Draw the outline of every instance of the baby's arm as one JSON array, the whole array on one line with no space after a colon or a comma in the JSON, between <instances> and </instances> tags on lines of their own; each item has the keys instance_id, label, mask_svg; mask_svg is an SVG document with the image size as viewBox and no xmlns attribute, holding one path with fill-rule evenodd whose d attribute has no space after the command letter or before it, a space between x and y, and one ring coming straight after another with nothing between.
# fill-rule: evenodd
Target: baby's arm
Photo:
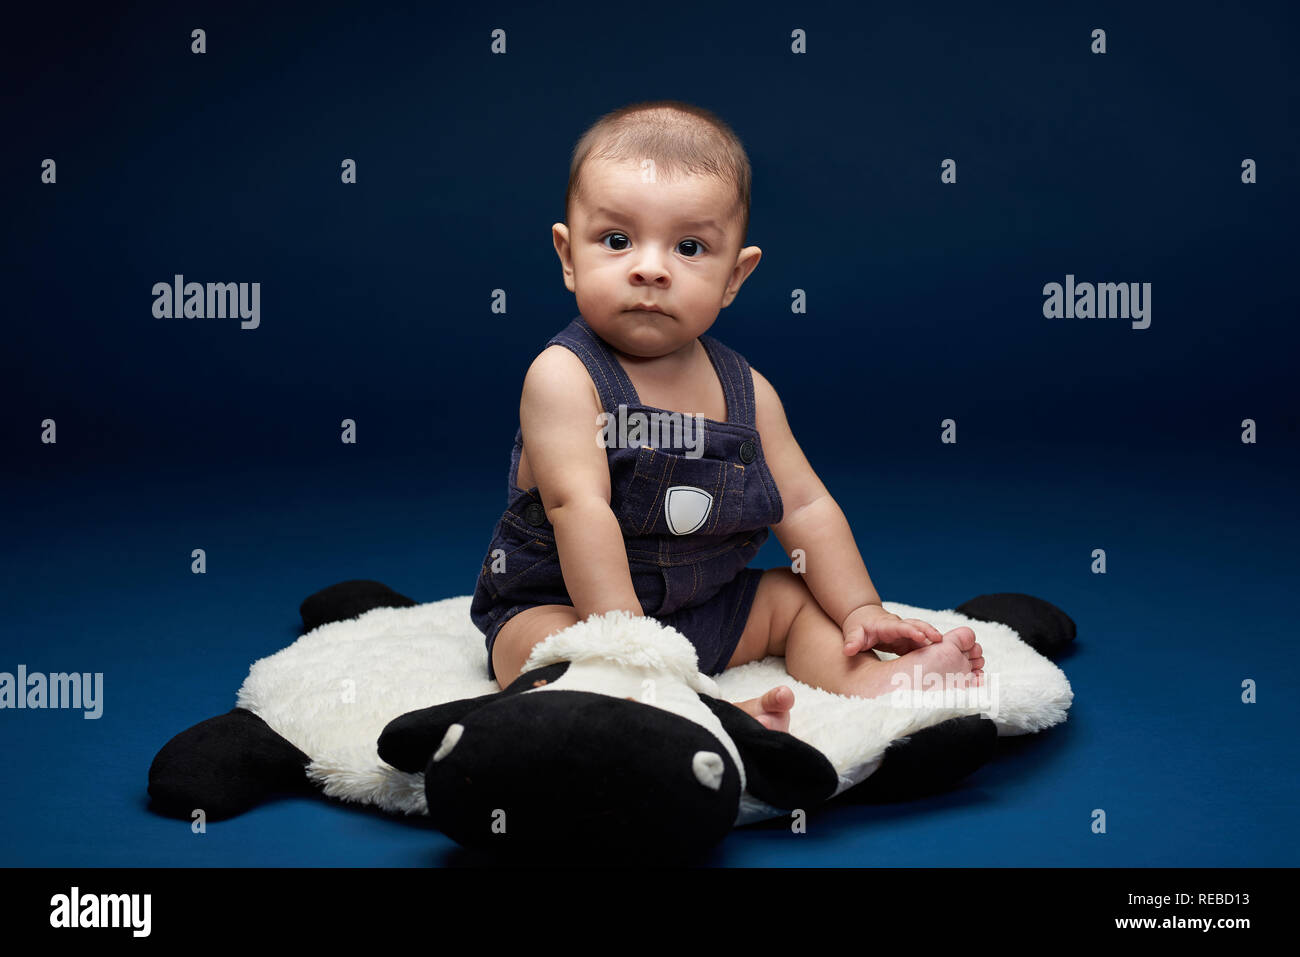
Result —
<instances>
[{"instance_id":1,"label":"baby's arm","mask_svg":"<svg viewBox=\"0 0 1300 957\"><path fill-rule=\"evenodd\" d=\"M884 611L843 512L813 470L791 433L780 398L769 382L751 367L755 388L756 422L765 456L783 502L783 519L771 529L789 555L796 547L805 553L804 579L810 591L826 613L842 628L853 612L855 623L877 615L898 618ZM919 643L941 640L941 636L933 626L917 624L896 626ZM847 650L857 651L856 640Z\"/></svg>"},{"instance_id":2,"label":"baby's arm","mask_svg":"<svg viewBox=\"0 0 1300 957\"><path fill-rule=\"evenodd\" d=\"M524 381L520 407L521 431L531 470L548 520L553 525L564 584L579 619L620 608L640 617L644 613L634 589L622 531L610 506L610 479L607 452L597 441L600 404L584 365L572 351L558 344L546 348L531 364Z\"/></svg>"}]
</instances>

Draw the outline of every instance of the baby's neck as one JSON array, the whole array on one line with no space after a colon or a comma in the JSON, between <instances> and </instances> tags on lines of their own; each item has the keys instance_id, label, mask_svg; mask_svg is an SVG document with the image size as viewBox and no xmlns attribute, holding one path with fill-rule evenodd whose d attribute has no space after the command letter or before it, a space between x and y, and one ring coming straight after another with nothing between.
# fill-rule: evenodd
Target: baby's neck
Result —
<instances>
[{"instance_id":1,"label":"baby's neck","mask_svg":"<svg viewBox=\"0 0 1300 957\"><path fill-rule=\"evenodd\" d=\"M652 377L670 381L691 369L702 354L702 346L697 339L692 339L673 352L658 356L642 356L632 355L621 351L609 343L605 343L625 369L636 369Z\"/></svg>"}]
</instances>

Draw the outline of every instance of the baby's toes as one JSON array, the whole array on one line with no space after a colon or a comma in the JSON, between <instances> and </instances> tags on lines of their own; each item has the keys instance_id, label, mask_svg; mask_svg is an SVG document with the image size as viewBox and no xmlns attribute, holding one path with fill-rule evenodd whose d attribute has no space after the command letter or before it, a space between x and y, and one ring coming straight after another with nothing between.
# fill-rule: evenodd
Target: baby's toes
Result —
<instances>
[{"instance_id":1,"label":"baby's toes","mask_svg":"<svg viewBox=\"0 0 1300 957\"><path fill-rule=\"evenodd\" d=\"M762 696L761 703L765 711L781 713L790 710L794 703L794 692L787 686L782 685L771 689Z\"/></svg>"},{"instance_id":2,"label":"baby's toes","mask_svg":"<svg viewBox=\"0 0 1300 957\"><path fill-rule=\"evenodd\" d=\"M950 643L961 650L965 655L969 655L976 643L974 631L967 626L960 626L943 635L943 641Z\"/></svg>"}]
</instances>

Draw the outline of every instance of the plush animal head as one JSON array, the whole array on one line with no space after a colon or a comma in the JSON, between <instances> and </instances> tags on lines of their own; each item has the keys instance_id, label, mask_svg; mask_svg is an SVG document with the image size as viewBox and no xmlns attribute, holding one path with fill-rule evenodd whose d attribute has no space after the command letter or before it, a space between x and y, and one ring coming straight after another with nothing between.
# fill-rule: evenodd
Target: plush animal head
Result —
<instances>
[{"instance_id":1,"label":"plush animal head","mask_svg":"<svg viewBox=\"0 0 1300 957\"><path fill-rule=\"evenodd\" d=\"M719 842L735 824L742 791L784 810L827 801L839 785L838 773L821 752L787 733L772 731L735 706L716 697L714 682L698 672L693 646L675 630L616 611L565 629L537 646L519 677L500 693L450 702L405 714L387 724L377 743L380 757L399 770L424 773L428 810L436 826L463 845L474 848L603 851L655 848L672 853L696 850Z\"/></svg>"}]
</instances>

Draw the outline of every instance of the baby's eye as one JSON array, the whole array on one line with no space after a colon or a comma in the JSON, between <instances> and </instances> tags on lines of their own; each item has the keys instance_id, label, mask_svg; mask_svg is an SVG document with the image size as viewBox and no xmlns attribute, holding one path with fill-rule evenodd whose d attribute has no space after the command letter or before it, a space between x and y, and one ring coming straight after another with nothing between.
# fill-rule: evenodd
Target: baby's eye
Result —
<instances>
[{"instance_id":1,"label":"baby's eye","mask_svg":"<svg viewBox=\"0 0 1300 957\"><path fill-rule=\"evenodd\" d=\"M617 237L626 243L628 239L625 234L614 232L602 237L602 244L605 240ZM626 248L625 244L624 246L608 247L606 248L613 248L618 251Z\"/></svg>"},{"instance_id":2,"label":"baby's eye","mask_svg":"<svg viewBox=\"0 0 1300 957\"><path fill-rule=\"evenodd\" d=\"M692 239L687 239L679 243L679 250L683 247L693 247L702 253L704 250L703 244L696 240ZM689 257L687 258L697 258L690 252L683 253Z\"/></svg>"}]
</instances>

